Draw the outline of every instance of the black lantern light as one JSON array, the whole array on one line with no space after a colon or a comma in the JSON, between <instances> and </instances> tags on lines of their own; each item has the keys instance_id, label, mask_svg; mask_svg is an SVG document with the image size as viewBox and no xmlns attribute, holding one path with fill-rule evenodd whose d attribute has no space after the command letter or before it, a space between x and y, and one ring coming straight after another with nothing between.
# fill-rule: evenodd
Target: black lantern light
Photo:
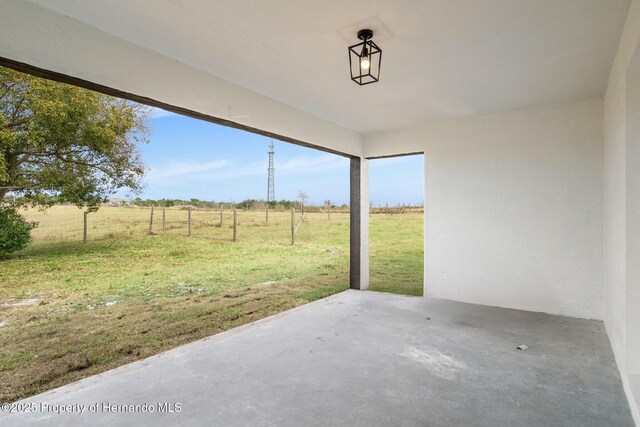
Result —
<instances>
[{"instance_id":1,"label":"black lantern light","mask_svg":"<svg viewBox=\"0 0 640 427\"><path fill-rule=\"evenodd\" d=\"M373 36L373 31L369 29L363 29L357 32L358 37L362 42L349 47L349 55L351 79L360 85L364 85L380 81L379 80L382 50L371 40Z\"/></svg>"}]
</instances>

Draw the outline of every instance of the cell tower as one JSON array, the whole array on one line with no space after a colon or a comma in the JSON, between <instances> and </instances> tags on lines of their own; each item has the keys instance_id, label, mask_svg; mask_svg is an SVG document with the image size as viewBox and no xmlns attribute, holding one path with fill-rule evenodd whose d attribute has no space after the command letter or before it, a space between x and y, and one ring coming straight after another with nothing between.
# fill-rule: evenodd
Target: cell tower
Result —
<instances>
[{"instance_id":1,"label":"cell tower","mask_svg":"<svg viewBox=\"0 0 640 427\"><path fill-rule=\"evenodd\" d=\"M272 140L269 146L269 153L268 151L269 156L268 179L268 191L267 202L275 202L275 196L274 177L275 173L274 162L274 153L275 155L273 140Z\"/></svg>"}]
</instances>

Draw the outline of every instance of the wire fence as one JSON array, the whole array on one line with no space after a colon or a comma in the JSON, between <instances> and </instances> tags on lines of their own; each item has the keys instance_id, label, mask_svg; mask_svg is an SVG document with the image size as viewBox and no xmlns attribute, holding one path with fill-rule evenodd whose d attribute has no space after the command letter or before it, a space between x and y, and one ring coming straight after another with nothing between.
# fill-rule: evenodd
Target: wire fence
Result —
<instances>
[{"instance_id":1,"label":"wire fence","mask_svg":"<svg viewBox=\"0 0 640 427\"><path fill-rule=\"evenodd\" d=\"M181 209L150 207L104 207L93 213L88 213L73 206L55 206L44 211L33 209L22 212L26 219L37 222L39 226L32 231L32 242L55 241L76 241L152 235L163 235L186 236L224 241L235 241L245 238L256 238L273 241L290 241L292 236L292 229L301 233L313 226L322 226L327 223L349 223L349 210L331 211L306 211L303 218L301 210L242 210L222 209Z\"/></svg>"},{"instance_id":2,"label":"wire fence","mask_svg":"<svg viewBox=\"0 0 640 427\"><path fill-rule=\"evenodd\" d=\"M54 206L46 210L30 209L23 212L27 220L36 221L39 226L32 231L32 242L81 241L153 235L184 236L222 241L257 240L284 242L302 241L313 238L316 232L326 231L329 224L347 231L349 223L349 210L342 208L307 208L304 215L301 210L271 209L236 209L178 208L124 206L116 207L102 207L96 212L88 213L74 206ZM424 212L422 206L375 206L371 205L369 211L371 215L388 215Z\"/></svg>"}]
</instances>

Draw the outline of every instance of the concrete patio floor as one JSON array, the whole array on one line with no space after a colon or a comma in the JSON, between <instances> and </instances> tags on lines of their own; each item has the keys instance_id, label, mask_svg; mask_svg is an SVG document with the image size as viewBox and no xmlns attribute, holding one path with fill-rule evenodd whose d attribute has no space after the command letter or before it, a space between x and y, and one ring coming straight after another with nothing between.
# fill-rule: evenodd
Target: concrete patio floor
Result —
<instances>
[{"instance_id":1,"label":"concrete patio floor","mask_svg":"<svg viewBox=\"0 0 640 427\"><path fill-rule=\"evenodd\" d=\"M348 291L152 357L19 402L30 405L35 412L0 414L1 426L47 425L136 426L178 425L183 426L436 426L466 425L483 426L633 426L632 420L606 334L601 322L447 301L370 292ZM116 405L146 405L155 409L151 412L116 412ZM76 412L57 414L55 405L86 405L83 414L76 413L80 406L64 408ZM527 351L515 350L520 343L530 346ZM161 412L160 405L176 410L180 412Z\"/></svg>"}]
</instances>

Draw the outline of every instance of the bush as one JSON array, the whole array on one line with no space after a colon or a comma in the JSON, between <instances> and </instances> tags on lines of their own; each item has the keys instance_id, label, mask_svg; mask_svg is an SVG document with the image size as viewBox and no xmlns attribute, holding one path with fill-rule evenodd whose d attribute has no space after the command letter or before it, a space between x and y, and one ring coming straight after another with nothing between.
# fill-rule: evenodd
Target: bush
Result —
<instances>
[{"instance_id":1,"label":"bush","mask_svg":"<svg viewBox=\"0 0 640 427\"><path fill-rule=\"evenodd\" d=\"M11 253L25 248L29 243L31 239L30 231L36 227L37 223L27 221L19 214L15 208L9 207L0 207L0 257L5 257Z\"/></svg>"}]
</instances>

